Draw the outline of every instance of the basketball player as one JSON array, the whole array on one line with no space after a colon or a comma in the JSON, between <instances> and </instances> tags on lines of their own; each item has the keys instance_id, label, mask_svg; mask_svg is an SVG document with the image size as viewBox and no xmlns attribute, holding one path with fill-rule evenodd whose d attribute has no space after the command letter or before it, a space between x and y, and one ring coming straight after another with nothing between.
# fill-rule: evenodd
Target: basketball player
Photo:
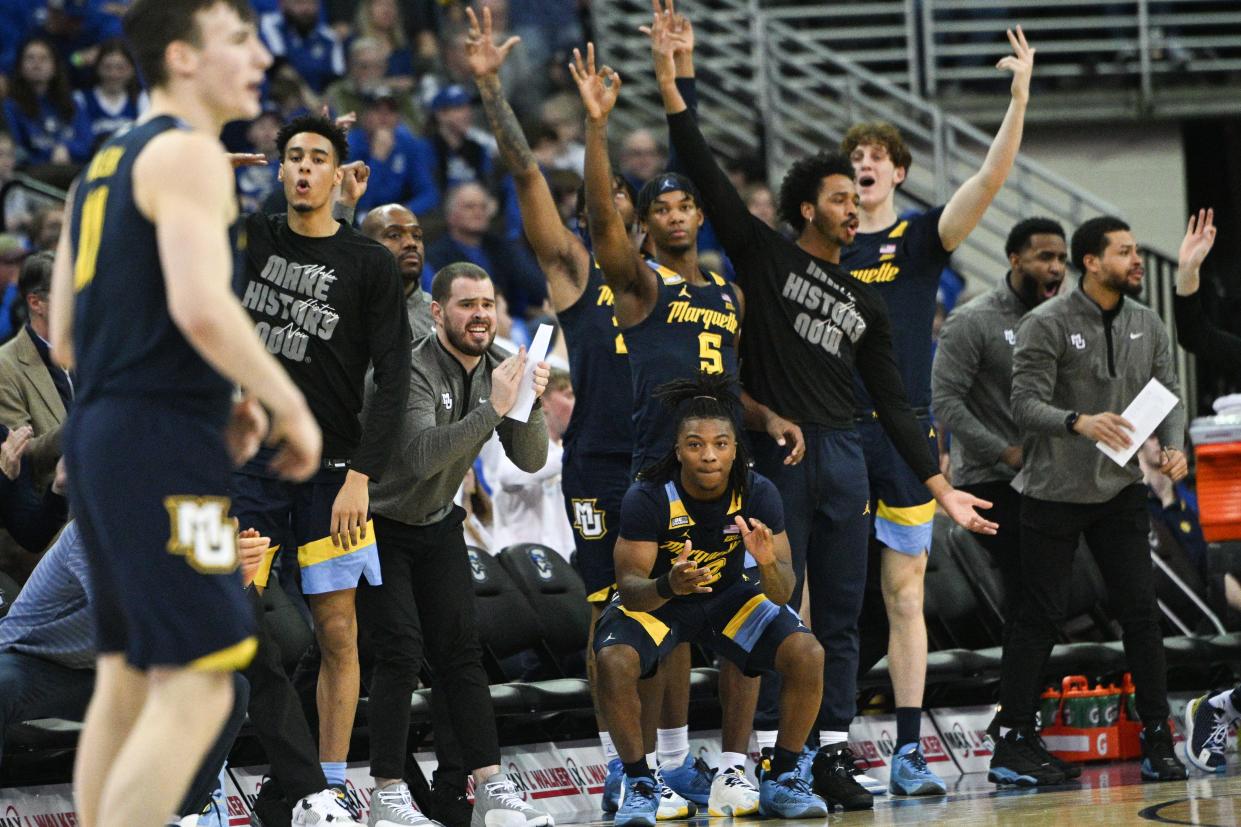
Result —
<instances>
[{"instance_id":1,"label":"basketball player","mask_svg":"<svg viewBox=\"0 0 1241 827\"><path fill-rule=\"evenodd\" d=\"M654 395L674 411L675 447L641 474L624 499L616 558L618 592L602 615L595 637L601 700L608 713L625 772L624 791L615 824L655 827L659 784L643 754L637 682L677 645L693 640L710 647L750 675L773 668L784 676L780 731L771 771L762 782L760 804L763 815L787 818L824 818L828 808L797 770L797 760L811 728L822 691L822 649L786 603L795 580L779 494L770 482L749 469L745 451L737 442L735 382L728 375L699 373L696 378L666 383ZM761 575L761 589L743 571L746 551L754 557Z\"/></svg>"},{"instance_id":2,"label":"basketball player","mask_svg":"<svg viewBox=\"0 0 1241 827\"><path fill-rule=\"evenodd\" d=\"M398 421L408 396L410 333L401 278L391 253L333 216L333 190L338 184L353 189L361 169L342 170L348 149L343 130L326 117L300 116L278 132L279 172L289 209L288 214L248 216L245 225L248 243L239 292L269 352L275 354L305 395L325 436L323 465L310 481L293 484L267 473L262 451L233 476L233 504L236 517L273 539L272 558L283 543L285 561L297 561L322 657L317 690L320 759L329 786L343 788L346 758L359 694L355 589L363 574L375 586L381 581L378 554L368 518L368 482L379 479L396 449L394 422ZM376 391L365 422L360 420L367 370L373 365ZM271 559L255 581L265 587Z\"/></svg>"},{"instance_id":3,"label":"basketball player","mask_svg":"<svg viewBox=\"0 0 1241 827\"><path fill-rule=\"evenodd\" d=\"M675 150L703 195L703 203L750 299L752 319L743 340L742 383L756 400L798 424L805 437L806 461L786 465L784 448L764 433L753 433L757 467L778 487L784 500L795 569L800 579L792 600L799 601L803 574L810 583L812 626L826 653L819 751L812 765L816 792L828 802L853 809L871 808L871 796L855 781L853 758L845 741L855 710L858 617L865 580L869 502L860 481L866 478L860 439L854 428L852 375L855 365L876 401L880 420L951 518L973 530L992 533L996 526L973 511L990 504L952 488L937 470L937 462L901 390L900 378L892 358L890 325L881 300L839 267L841 249L851 243L857 227L856 191L849 162L844 156L822 153L794 164L780 189L781 214L800 235L793 243L752 215L713 157L675 82L675 53L693 46L669 27L673 12L653 1L656 13L650 32L657 77Z\"/></svg>"},{"instance_id":4,"label":"basketball player","mask_svg":"<svg viewBox=\"0 0 1241 827\"><path fill-rule=\"evenodd\" d=\"M393 203L380 206L368 211L360 227L361 234L385 246L396 259L404 288L406 309L411 331L411 341L415 343L432 332L433 324L430 307L430 296L421 286L422 273L425 262L425 247L422 228L416 216L404 205Z\"/></svg>"},{"instance_id":5,"label":"basketball player","mask_svg":"<svg viewBox=\"0 0 1241 827\"><path fill-rule=\"evenodd\" d=\"M245 666L255 652L254 621L242 592L227 492L231 465L254 452L263 417L258 401L273 412L272 438L284 445L271 459L271 473L304 480L318 464L320 435L299 391L257 340L231 290L232 260L227 230L236 215L231 170L216 136L225 122L257 116L259 88L271 59L258 40L249 4L236 0L138 0L125 12L124 30L151 91L151 111L135 128L105 143L77 184L54 266L50 329L57 360L77 369L77 397L64 441L71 496L87 552L96 596L97 680L76 757L75 792L78 814L85 827L152 827L166 823L232 705L232 671ZM232 382L254 395L235 405L229 425Z\"/></svg>"},{"instance_id":6,"label":"basketball player","mask_svg":"<svg viewBox=\"0 0 1241 827\"><path fill-rule=\"evenodd\" d=\"M858 233L841 257L842 266L884 299L892 324L894 350L903 385L929 443L938 451L929 411L931 400L932 324L940 275L950 256L976 226L1005 181L1019 149L1028 99L1034 52L1020 28L1006 33L1014 53L1001 59L996 67L1012 73L1012 100L981 168L944 205L908 218L898 218L894 193L907 176L912 159L897 129L885 123L862 123L850 128L840 147L854 165L860 202ZM897 735L889 786L892 793L907 795L943 794L946 786L928 767L920 753L919 738L928 642L923 612L923 585L931 539L935 505L931 494L902 459L877 418L864 384L857 382L858 419L874 506L873 531L879 543L880 582L889 625L887 652L896 705Z\"/></svg>"}]
</instances>

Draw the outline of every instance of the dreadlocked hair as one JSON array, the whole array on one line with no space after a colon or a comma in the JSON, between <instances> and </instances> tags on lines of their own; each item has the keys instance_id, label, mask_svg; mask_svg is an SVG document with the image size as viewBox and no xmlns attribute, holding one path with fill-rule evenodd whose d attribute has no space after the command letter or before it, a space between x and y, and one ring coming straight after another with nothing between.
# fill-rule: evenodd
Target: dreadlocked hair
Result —
<instances>
[{"instance_id":1,"label":"dreadlocked hair","mask_svg":"<svg viewBox=\"0 0 1241 827\"><path fill-rule=\"evenodd\" d=\"M652 395L671 411L675 412L676 424L674 433L678 436L687 421L697 419L721 420L728 423L736 443L736 456L729 474L729 488L744 498L748 490L748 476L752 461L744 442L738 437L737 416L740 406L736 377L726 373L716 374L699 373L696 377L673 380L658 386ZM666 455L637 474L639 480L662 482L679 477L681 466L674 447Z\"/></svg>"}]
</instances>

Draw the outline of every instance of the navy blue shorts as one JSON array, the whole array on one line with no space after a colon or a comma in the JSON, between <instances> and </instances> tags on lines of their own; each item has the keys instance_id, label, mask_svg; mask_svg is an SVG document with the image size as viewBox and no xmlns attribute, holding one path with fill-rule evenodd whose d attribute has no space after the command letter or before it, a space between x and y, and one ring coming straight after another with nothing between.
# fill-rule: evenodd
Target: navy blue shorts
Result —
<instances>
[{"instance_id":1,"label":"navy blue shorts","mask_svg":"<svg viewBox=\"0 0 1241 827\"><path fill-rule=\"evenodd\" d=\"M754 676L774 668L776 652L780 644L793 633L809 632L794 610L786 605L778 605L767 599L756 583L744 575L722 591L706 598L672 599L651 613L630 611L621 604L619 594L613 597L596 624L594 642L596 654L608 646L627 645L638 651L643 678L653 674L659 662L682 642L696 642L711 649L735 664L747 675Z\"/></svg>"},{"instance_id":2,"label":"navy blue shorts","mask_svg":"<svg viewBox=\"0 0 1241 827\"><path fill-rule=\"evenodd\" d=\"M229 517L228 484L232 465L223 440L223 421L205 415L189 400L169 404L158 400L105 398L79 403L71 416L64 443L72 508L87 552L97 626L97 650L103 654L123 653L130 666L143 671L156 667L186 667L205 670L244 669L256 652L256 618L240 584L235 530Z\"/></svg>"},{"instance_id":3,"label":"navy blue shorts","mask_svg":"<svg viewBox=\"0 0 1241 827\"><path fill-rule=\"evenodd\" d=\"M579 455L566 451L562 473L562 488L567 515L573 527L576 550L576 567L585 584L588 603L605 604L612 595L615 585L613 553L619 530L621 504L631 482L629 475L630 455Z\"/></svg>"},{"instance_id":4,"label":"navy blue shorts","mask_svg":"<svg viewBox=\"0 0 1241 827\"><path fill-rule=\"evenodd\" d=\"M323 468L308 481L296 483L272 477L267 468L272 453L267 448L231 476L232 511L242 529L253 528L271 539L272 545L255 578L256 585L266 588L275 556L282 549L296 550L303 594L310 595L356 588L363 574L373 587L382 583L373 522L367 521L365 539L351 549L335 546L330 535L332 508L347 473L347 467Z\"/></svg>"},{"instance_id":5,"label":"navy blue shorts","mask_svg":"<svg viewBox=\"0 0 1241 827\"><path fill-rule=\"evenodd\" d=\"M862 439L874 513L873 530L876 537L884 546L905 554L916 555L930 549L936 504L929 491L901 457L877 419L860 423L857 429ZM939 455L935 428L929 417L923 416L919 421L933 456Z\"/></svg>"}]
</instances>

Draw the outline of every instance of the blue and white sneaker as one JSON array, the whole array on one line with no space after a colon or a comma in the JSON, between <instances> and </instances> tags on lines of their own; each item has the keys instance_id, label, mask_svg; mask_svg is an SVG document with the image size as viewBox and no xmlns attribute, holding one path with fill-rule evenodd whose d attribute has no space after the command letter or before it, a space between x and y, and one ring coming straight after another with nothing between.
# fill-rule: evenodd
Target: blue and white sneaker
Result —
<instances>
[{"instance_id":1,"label":"blue and white sneaker","mask_svg":"<svg viewBox=\"0 0 1241 827\"><path fill-rule=\"evenodd\" d=\"M715 770L707 765L701 758L695 758L687 755L680 767L670 768L661 767L658 774L661 778L663 784L683 798L701 807L707 806L709 799Z\"/></svg>"},{"instance_id":2,"label":"blue and white sneaker","mask_svg":"<svg viewBox=\"0 0 1241 827\"><path fill-rule=\"evenodd\" d=\"M1185 755L1190 764L1205 772L1223 773L1226 769L1226 745L1230 722L1225 711L1214 707L1208 702L1210 692L1190 701L1185 714Z\"/></svg>"},{"instance_id":3,"label":"blue and white sneaker","mask_svg":"<svg viewBox=\"0 0 1241 827\"><path fill-rule=\"evenodd\" d=\"M660 803L660 787L657 781L651 776L633 778L624 775L621 791L621 796L614 820L615 826L630 825L637 827L655 827Z\"/></svg>"},{"instance_id":4,"label":"blue and white sneaker","mask_svg":"<svg viewBox=\"0 0 1241 827\"><path fill-rule=\"evenodd\" d=\"M619 806L624 779L623 764L619 757L609 760L607 767L608 773L604 783L601 806L603 811L609 813L616 812Z\"/></svg>"},{"instance_id":5,"label":"blue and white sneaker","mask_svg":"<svg viewBox=\"0 0 1241 827\"><path fill-rule=\"evenodd\" d=\"M824 817L828 815L829 810L824 800L812 792L809 782L795 770L787 772L775 779L769 777L763 781L760 790L759 812L764 816L794 819Z\"/></svg>"},{"instance_id":6,"label":"blue and white sneaker","mask_svg":"<svg viewBox=\"0 0 1241 827\"><path fill-rule=\"evenodd\" d=\"M679 820L691 818L697 813L698 805L680 795L665 783L661 770L657 768L653 773L659 788L659 805L657 811L657 821L664 821Z\"/></svg>"},{"instance_id":7,"label":"blue and white sneaker","mask_svg":"<svg viewBox=\"0 0 1241 827\"><path fill-rule=\"evenodd\" d=\"M940 777L930 770L918 743L905 744L893 756L891 762L889 785L890 791L896 795L917 796L946 794L946 784Z\"/></svg>"}]
</instances>

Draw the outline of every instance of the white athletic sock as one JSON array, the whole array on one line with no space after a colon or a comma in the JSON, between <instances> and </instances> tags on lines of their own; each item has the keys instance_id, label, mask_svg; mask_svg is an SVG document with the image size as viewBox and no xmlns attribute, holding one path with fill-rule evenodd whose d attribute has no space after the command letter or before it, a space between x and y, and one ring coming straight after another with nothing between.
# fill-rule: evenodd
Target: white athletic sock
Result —
<instances>
[{"instance_id":1,"label":"white athletic sock","mask_svg":"<svg viewBox=\"0 0 1241 827\"><path fill-rule=\"evenodd\" d=\"M680 727L668 729L657 729L657 755L660 766L673 769L681 766L689 752L688 725Z\"/></svg>"},{"instance_id":2,"label":"white athletic sock","mask_svg":"<svg viewBox=\"0 0 1241 827\"><path fill-rule=\"evenodd\" d=\"M605 760L609 761L619 757L609 732L601 731L599 734L599 739L605 756Z\"/></svg>"},{"instance_id":3,"label":"white athletic sock","mask_svg":"<svg viewBox=\"0 0 1241 827\"><path fill-rule=\"evenodd\" d=\"M646 759L648 767L653 771L659 768L656 752L646 754Z\"/></svg>"},{"instance_id":4,"label":"white athletic sock","mask_svg":"<svg viewBox=\"0 0 1241 827\"><path fill-rule=\"evenodd\" d=\"M746 760L746 756L742 753L728 752L721 752L719 770L722 771L732 767L739 767L744 768Z\"/></svg>"},{"instance_id":5,"label":"white athletic sock","mask_svg":"<svg viewBox=\"0 0 1241 827\"><path fill-rule=\"evenodd\" d=\"M1241 713L1233 706L1232 700L1233 690L1229 689L1219 693L1209 698L1208 703L1212 706L1225 712L1228 717L1232 720L1236 720L1241 717Z\"/></svg>"},{"instance_id":6,"label":"white athletic sock","mask_svg":"<svg viewBox=\"0 0 1241 827\"><path fill-rule=\"evenodd\" d=\"M760 752L764 748L769 748L774 750L778 735L778 730L760 730L756 729L753 732L756 743Z\"/></svg>"},{"instance_id":7,"label":"white athletic sock","mask_svg":"<svg viewBox=\"0 0 1241 827\"><path fill-rule=\"evenodd\" d=\"M819 733L820 743L820 747L830 747L848 742L848 732L842 731L820 730Z\"/></svg>"}]
</instances>

